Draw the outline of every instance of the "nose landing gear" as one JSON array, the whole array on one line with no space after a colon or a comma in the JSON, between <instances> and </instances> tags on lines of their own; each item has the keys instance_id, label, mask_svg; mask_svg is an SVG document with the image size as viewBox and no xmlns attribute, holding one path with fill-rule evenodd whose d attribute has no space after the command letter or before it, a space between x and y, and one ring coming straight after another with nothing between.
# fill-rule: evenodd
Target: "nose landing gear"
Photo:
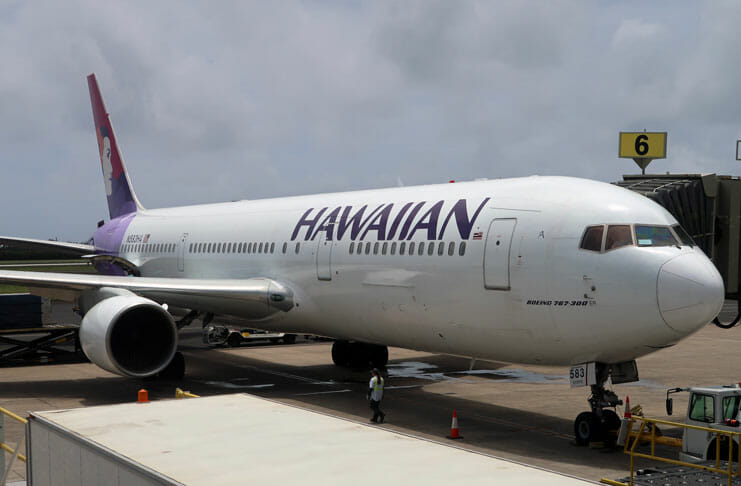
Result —
<instances>
[{"instance_id":1,"label":"nose landing gear","mask_svg":"<svg viewBox=\"0 0 741 486\"><path fill-rule=\"evenodd\" d=\"M620 420L616 412L610 409L623 404L616 394L610 390L605 389L604 385L610 373L610 366L603 363L596 363L596 383L591 386L591 395L588 401L592 410L580 413L575 420L574 425L575 438L577 445L586 445L592 442L602 442L609 439L609 432L620 428Z\"/></svg>"}]
</instances>

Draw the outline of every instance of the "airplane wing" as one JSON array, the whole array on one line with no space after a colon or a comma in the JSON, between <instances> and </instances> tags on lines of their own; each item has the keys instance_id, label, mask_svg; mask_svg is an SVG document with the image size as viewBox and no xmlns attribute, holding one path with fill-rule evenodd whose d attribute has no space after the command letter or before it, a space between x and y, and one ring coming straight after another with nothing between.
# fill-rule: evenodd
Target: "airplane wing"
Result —
<instances>
[{"instance_id":1,"label":"airplane wing","mask_svg":"<svg viewBox=\"0 0 741 486\"><path fill-rule=\"evenodd\" d=\"M60 256L79 257L89 254L94 253L95 249L93 245L45 240L27 238L23 238L0 236L0 248L6 247L10 249L54 252Z\"/></svg>"},{"instance_id":2,"label":"airplane wing","mask_svg":"<svg viewBox=\"0 0 741 486\"><path fill-rule=\"evenodd\" d=\"M221 314L228 314L255 319L267 317L279 311L287 312L294 307L293 293L290 288L274 280L267 278L233 279L186 279L143 277L135 277L0 270L0 283L19 285L27 287L34 294L71 301L84 292L107 288L124 289L157 302L180 307Z\"/></svg>"}]
</instances>

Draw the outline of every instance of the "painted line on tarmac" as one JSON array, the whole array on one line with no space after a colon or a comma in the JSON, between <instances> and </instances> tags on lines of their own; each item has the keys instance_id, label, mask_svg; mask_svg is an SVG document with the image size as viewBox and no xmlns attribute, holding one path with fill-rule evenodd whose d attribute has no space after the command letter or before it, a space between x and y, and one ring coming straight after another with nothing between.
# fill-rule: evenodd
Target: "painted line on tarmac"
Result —
<instances>
[{"instance_id":1,"label":"painted line on tarmac","mask_svg":"<svg viewBox=\"0 0 741 486\"><path fill-rule=\"evenodd\" d=\"M284 372L267 370L268 369L248 365L244 365L240 367L254 370L263 373L267 374L295 380L316 385L326 385L328 386L337 385L336 383L304 377Z\"/></svg>"},{"instance_id":2,"label":"painted line on tarmac","mask_svg":"<svg viewBox=\"0 0 741 486\"><path fill-rule=\"evenodd\" d=\"M340 390L334 390L318 392L303 393L299 394L295 394L292 396L308 396L315 395L330 394L343 393L350 392L353 390L347 389L344 389Z\"/></svg>"}]
</instances>

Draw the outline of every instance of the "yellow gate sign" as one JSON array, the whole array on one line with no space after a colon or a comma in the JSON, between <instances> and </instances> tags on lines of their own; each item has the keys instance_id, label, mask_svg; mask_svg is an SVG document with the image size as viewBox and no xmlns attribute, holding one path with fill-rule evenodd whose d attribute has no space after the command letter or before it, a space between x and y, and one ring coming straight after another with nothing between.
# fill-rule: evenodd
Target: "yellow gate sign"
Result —
<instances>
[{"instance_id":1,"label":"yellow gate sign","mask_svg":"<svg viewBox=\"0 0 741 486\"><path fill-rule=\"evenodd\" d=\"M646 159L661 159L666 157L666 148L667 132L620 132L619 137L619 158Z\"/></svg>"}]
</instances>

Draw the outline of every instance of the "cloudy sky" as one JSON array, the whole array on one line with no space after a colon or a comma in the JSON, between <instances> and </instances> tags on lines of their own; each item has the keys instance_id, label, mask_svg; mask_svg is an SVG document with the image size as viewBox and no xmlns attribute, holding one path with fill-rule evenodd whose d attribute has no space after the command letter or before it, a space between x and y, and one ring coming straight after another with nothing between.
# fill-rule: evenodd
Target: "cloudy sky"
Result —
<instances>
[{"instance_id":1,"label":"cloudy sky","mask_svg":"<svg viewBox=\"0 0 741 486\"><path fill-rule=\"evenodd\" d=\"M741 137L741 2L731 1L466 1L218 2L150 1L132 2L0 0L0 234L77 241L86 240L107 210L85 75L96 73L137 193L145 208L336 191L463 180L533 175L572 175L612 182L638 170L631 159L617 159L618 131L668 131L668 159L653 162L648 171L741 173L741 162L735 162L735 140Z\"/></svg>"}]
</instances>

